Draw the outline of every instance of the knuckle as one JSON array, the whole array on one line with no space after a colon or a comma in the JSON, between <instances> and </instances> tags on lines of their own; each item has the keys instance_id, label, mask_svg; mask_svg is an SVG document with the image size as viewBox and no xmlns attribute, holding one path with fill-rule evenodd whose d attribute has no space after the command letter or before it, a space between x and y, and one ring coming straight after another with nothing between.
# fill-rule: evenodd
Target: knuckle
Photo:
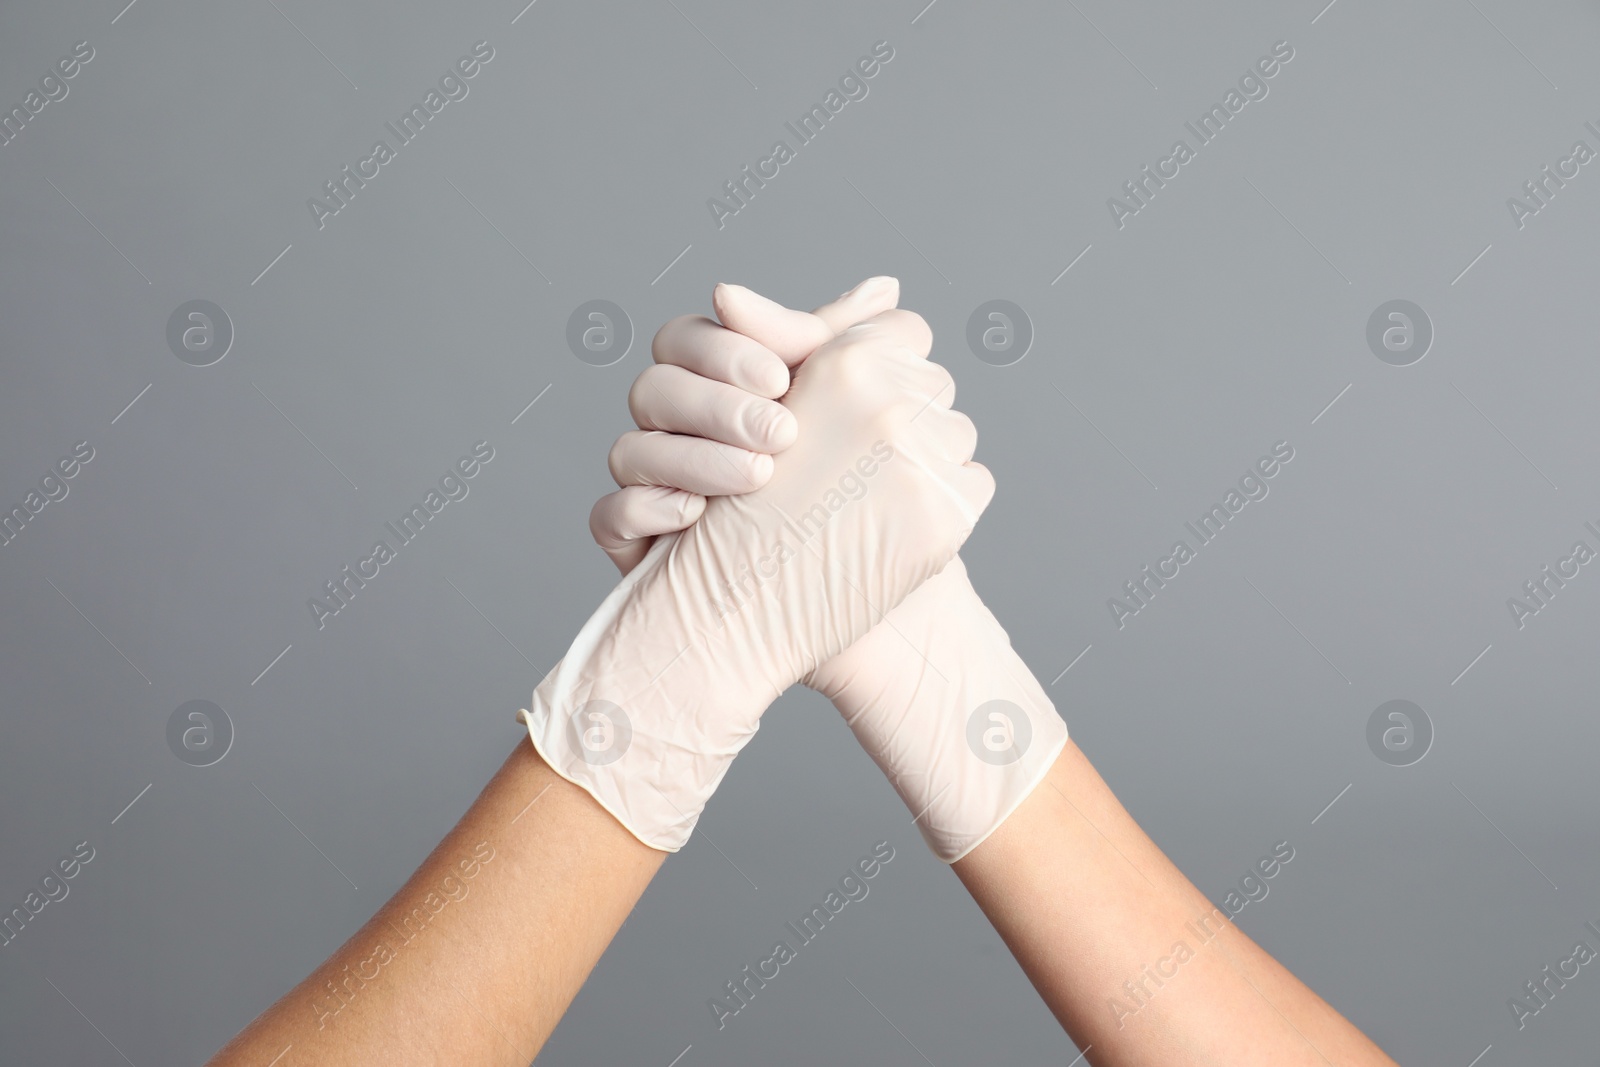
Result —
<instances>
[{"instance_id":1,"label":"knuckle","mask_svg":"<svg viewBox=\"0 0 1600 1067\"><path fill-rule=\"evenodd\" d=\"M897 332L908 339L908 346L925 352L932 344L932 329L922 315L910 310L901 308L895 308L884 312L881 317L884 321L892 324Z\"/></svg>"},{"instance_id":2,"label":"knuckle","mask_svg":"<svg viewBox=\"0 0 1600 1067\"><path fill-rule=\"evenodd\" d=\"M843 339L811 358L818 363L815 370L829 388L843 391L841 395L855 396L876 377L876 367L872 355L876 342L868 336L843 337Z\"/></svg>"},{"instance_id":3,"label":"knuckle","mask_svg":"<svg viewBox=\"0 0 1600 1067\"><path fill-rule=\"evenodd\" d=\"M765 448L769 445L774 420L764 407L745 403L730 403L720 413L727 428L726 437L749 443L752 447Z\"/></svg>"},{"instance_id":4,"label":"knuckle","mask_svg":"<svg viewBox=\"0 0 1600 1067\"><path fill-rule=\"evenodd\" d=\"M915 331L931 331L924 317L912 310L903 308L894 308L886 311L880 316L883 320L892 322L898 327Z\"/></svg>"},{"instance_id":5,"label":"knuckle","mask_svg":"<svg viewBox=\"0 0 1600 1067\"><path fill-rule=\"evenodd\" d=\"M970 457L975 450L978 439L978 431L976 425L970 417L960 412L950 412L954 416L949 433L951 439L954 443L958 452L965 458Z\"/></svg>"},{"instance_id":6,"label":"knuckle","mask_svg":"<svg viewBox=\"0 0 1600 1067\"><path fill-rule=\"evenodd\" d=\"M726 461L707 462L708 468L718 472L717 477L725 487L727 495L739 495L760 489L771 477L771 458L764 454L752 452L732 446L714 446Z\"/></svg>"},{"instance_id":7,"label":"knuckle","mask_svg":"<svg viewBox=\"0 0 1600 1067\"><path fill-rule=\"evenodd\" d=\"M761 451L771 452L780 450L792 441L793 419L781 405L765 400L755 403L742 404L738 410L738 417L742 428L749 440L759 443Z\"/></svg>"},{"instance_id":8,"label":"knuckle","mask_svg":"<svg viewBox=\"0 0 1600 1067\"><path fill-rule=\"evenodd\" d=\"M946 402L947 407L953 402L956 389L956 382L951 372L944 366L934 363L927 363L932 372L929 377L930 395Z\"/></svg>"},{"instance_id":9,"label":"knuckle","mask_svg":"<svg viewBox=\"0 0 1600 1067\"><path fill-rule=\"evenodd\" d=\"M992 473L986 466L976 463L969 463L968 466L976 476L978 488L977 502L980 509L986 508L993 498L997 488L996 482Z\"/></svg>"},{"instance_id":10,"label":"knuckle","mask_svg":"<svg viewBox=\"0 0 1600 1067\"><path fill-rule=\"evenodd\" d=\"M773 472L773 462L770 456L762 453L745 452L742 461L738 466L745 482L743 492L752 492L767 484Z\"/></svg>"},{"instance_id":11,"label":"knuckle","mask_svg":"<svg viewBox=\"0 0 1600 1067\"><path fill-rule=\"evenodd\" d=\"M845 331L828 344L824 351L833 361L846 361L857 359L880 343L871 330L864 325L857 325Z\"/></svg>"},{"instance_id":12,"label":"knuckle","mask_svg":"<svg viewBox=\"0 0 1600 1067\"><path fill-rule=\"evenodd\" d=\"M698 521L705 509L707 502L706 498L699 494L683 491L676 494L677 502L677 529L684 529Z\"/></svg>"},{"instance_id":13,"label":"knuckle","mask_svg":"<svg viewBox=\"0 0 1600 1067\"><path fill-rule=\"evenodd\" d=\"M923 405L923 401L909 394L901 394L875 411L869 421L876 432L889 441L904 446L912 436L913 423Z\"/></svg>"}]
</instances>

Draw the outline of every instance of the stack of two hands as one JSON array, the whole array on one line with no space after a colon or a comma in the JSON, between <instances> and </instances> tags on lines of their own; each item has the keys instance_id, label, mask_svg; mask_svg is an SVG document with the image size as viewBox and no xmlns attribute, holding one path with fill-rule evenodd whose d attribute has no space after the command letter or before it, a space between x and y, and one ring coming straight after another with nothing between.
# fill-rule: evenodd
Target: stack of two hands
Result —
<instances>
[{"instance_id":1,"label":"stack of two hands","mask_svg":"<svg viewBox=\"0 0 1600 1067\"><path fill-rule=\"evenodd\" d=\"M973 589L956 554L994 493L993 479L972 457L977 435L971 420L951 408L955 385L945 369L927 360L932 334L921 316L899 309L895 279L873 278L811 314L787 309L739 286L719 285L712 300L720 322L688 315L663 325L651 345L655 363L636 380L629 403L640 430L623 435L611 451L611 469L621 489L596 503L590 529L624 574L520 714L541 757L559 774L583 788L647 846L674 852L686 842L704 806L773 699L799 681L828 696L906 803L933 852L952 863L981 843L1039 783L1067 741L1066 725Z\"/></svg>"}]
</instances>

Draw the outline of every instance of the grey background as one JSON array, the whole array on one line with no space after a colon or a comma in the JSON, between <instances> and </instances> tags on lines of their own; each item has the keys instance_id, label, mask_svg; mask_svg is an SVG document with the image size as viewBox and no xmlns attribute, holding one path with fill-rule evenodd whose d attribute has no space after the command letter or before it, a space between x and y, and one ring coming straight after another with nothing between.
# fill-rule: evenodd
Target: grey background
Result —
<instances>
[{"instance_id":1,"label":"grey background","mask_svg":"<svg viewBox=\"0 0 1600 1067\"><path fill-rule=\"evenodd\" d=\"M96 56L0 156L0 502L8 509L81 439L97 456L0 556L0 852L7 909L80 840L97 856L0 956L0 1059L7 1063L198 1063L351 933L424 857L520 736L511 715L616 577L584 522L653 331L728 279L807 307L876 272L901 277L904 303L927 316L1001 490L964 554L978 586L1098 767L1151 834L1214 900L1282 839L1297 855L1237 921L1404 1064L1592 1062L1600 982L1588 969L1519 1033L1506 1001L1600 920L1595 637L1600 583L1589 567L1520 631L1504 603L1596 521L1594 303L1600 164L1587 167L1519 232L1504 202L1600 121L1596 5L1468 0L1181 4L733 3L354 5L69 0L0 14L0 103L8 110L80 39ZM749 1063L1069 1063L1077 1053L825 701L797 689L773 707L682 853L668 862L540 1057L539 1063ZM898 850L871 890L720 1033L705 1004L877 840ZM469 491L319 633L305 603L480 438L497 450ZM1105 604L1280 439L1297 455L1223 535L1120 632ZM1297 52L1256 101L1120 231L1105 204L1280 39ZM720 231L704 204L882 38L896 55L827 129ZM480 39L496 58L321 232L305 204ZM625 307L638 335L627 358L603 370L579 362L564 342L568 313L597 297ZM1037 337L1016 366L986 366L964 344L967 315L997 297L1025 308ZM227 358L196 369L167 349L166 317L192 298L220 303L237 330ZM1421 304L1437 331L1425 360L1396 369L1366 348L1368 314L1397 297ZM1367 716L1397 697L1423 706L1437 734L1427 759L1397 769L1367 749ZM167 717L192 698L223 706L237 734L223 761L196 769L167 749Z\"/></svg>"}]
</instances>

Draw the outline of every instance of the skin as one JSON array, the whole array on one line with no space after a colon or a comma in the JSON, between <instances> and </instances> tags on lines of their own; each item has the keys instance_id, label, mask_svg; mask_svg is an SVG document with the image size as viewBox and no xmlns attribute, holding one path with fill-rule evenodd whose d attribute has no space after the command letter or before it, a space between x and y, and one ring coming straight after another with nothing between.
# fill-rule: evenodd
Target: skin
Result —
<instances>
[{"instance_id":1,"label":"skin","mask_svg":"<svg viewBox=\"0 0 1600 1067\"><path fill-rule=\"evenodd\" d=\"M554 774L525 736L456 826L403 886L359 932L212 1057L215 1067L463 1063L525 1067L536 1055L667 855L640 842L581 788ZM770 399L742 423L732 413L753 391L780 398L790 385L786 364L766 349L704 320L674 320L658 334L651 347L663 364L646 384L647 392L688 405L662 421L691 417L716 423L739 445L705 457L710 442L696 441L688 456L701 463L703 486L722 492L753 490L771 475L771 455L747 452L751 447L779 451L797 436L793 415ZM621 507L596 512L609 522L630 523L640 502L652 523L669 516L681 529L700 517L705 498L640 484ZM848 295L821 311L848 327L895 305ZM613 450L612 470L687 480L683 469L639 472L624 451ZM809 328L776 342L807 354L827 338ZM699 388L704 380L676 365L716 370L730 382L725 392ZM618 549L630 570L649 547L630 540Z\"/></svg>"},{"instance_id":2,"label":"skin","mask_svg":"<svg viewBox=\"0 0 1600 1067\"><path fill-rule=\"evenodd\" d=\"M1138 826L1080 750L1070 741L1046 779L992 835L952 867L1069 1035L1095 1067L1152 1067L1179 1064L1260 1067L1394 1066L1394 1060L1217 911ZM1173 947L1181 940L1193 955L1181 961ZM1124 986L1134 982L1137 999Z\"/></svg>"},{"instance_id":3,"label":"skin","mask_svg":"<svg viewBox=\"0 0 1600 1067\"><path fill-rule=\"evenodd\" d=\"M406 883L355 936L217 1053L210 1064L264 1066L289 1049L274 1066L463 1063L525 1067L536 1055L667 854L642 844L580 788L552 772L525 736L468 811ZM461 865L491 850L492 857L467 878ZM418 907L432 917L420 926L406 922ZM394 950L385 963L374 953L380 941ZM345 986L343 1001L330 993L328 983Z\"/></svg>"},{"instance_id":4,"label":"skin","mask_svg":"<svg viewBox=\"0 0 1600 1067\"><path fill-rule=\"evenodd\" d=\"M666 855L639 842L582 790L553 773L524 738L464 816L398 893L349 941L217 1054L212 1064L527 1063L536 1055ZM1370 1041L1213 909L1129 816L1083 755L1070 742L1045 781L986 841L953 867L1088 1061L1101 1067L1164 1064L1393 1064ZM874 313L893 295L882 289L847 295L809 318L778 321L771 308L737 298L718 308L721 318L771 340L770 348L704 320L676 320L657 337L657 359L772 400L787 387L787 369L833 332ZM673 471L649 470L645 458L612 467L640 479L595 506L595 536L624 570L638 562L654 535L692 523L713 485L763 481L761 462L693 447L678 453ZM644 411L659 432L716 430L719 418L740 420L720 449L782 448L783 418L755 416L726 392L698 407L691 381L679 378L669 412ZM1192 937L1194 955L1157 988L1143 970ZM1123 981L1146 982L1144 1002L1120 1017L1106 1006L1112 996L1134 1007ZM1217 932L1205 941L1194 933L1198 921ZM699 486L699 493L673 488L674 480Z\"/></svg>"},{"instance_id":5,"label":"skin","mask_svg":"<svg viewBox=\"0 0 1600 1067\"><path fill-rule=\"evenodd\" d=\"M1069 742L1044 781L988 839L952 867L1014 954L1038 992L1091 1063L1103 1067L1186 1064L1269 1065L1394 1065L1375 1044L1226 919L1140 829L1076 745ZM642 374L630 402L639 426L680 435L671 450L638 448L638 439L628 442L635 481L619 476L620 490L598 503L591 523L597 539L625 573L647 549L651 537L683 527L682 517L741 476L759 482L761 467L751 453L781 438L777 431L764 440L742 428L779 392L775 365L797 366L813 348L852 323L852 313L877 314L898 299L898 284L864 285L811 314L790 310L738 286L719 286L713 300L723 325L695 316L672 321L662 333L695 339L654 353L662 366ZM726 390L750 381L762 386L742 400Z\"/></svg>"}]
</instances>

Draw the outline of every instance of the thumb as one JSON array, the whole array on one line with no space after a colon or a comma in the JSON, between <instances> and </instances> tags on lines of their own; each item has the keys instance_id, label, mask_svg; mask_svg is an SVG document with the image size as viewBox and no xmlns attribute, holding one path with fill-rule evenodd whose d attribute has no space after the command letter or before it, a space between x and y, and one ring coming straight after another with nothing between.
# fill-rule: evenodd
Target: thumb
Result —
<instances>
[{"instance_id":1,"label":"thumb","mask_svg":"<svg viewBox=\"0 0 1600 1067\"><path fill-rule=\"evenodd\" d=\"M745 287L728 283L720 283L713 292L713 306L722 325L763 345L775 353L790 367L796 366L820 346L855 324L897 306L900 284L892 277L878 276L867 279L835 300L809 313L787 308Z\"/></svg>"}]
</instances>

